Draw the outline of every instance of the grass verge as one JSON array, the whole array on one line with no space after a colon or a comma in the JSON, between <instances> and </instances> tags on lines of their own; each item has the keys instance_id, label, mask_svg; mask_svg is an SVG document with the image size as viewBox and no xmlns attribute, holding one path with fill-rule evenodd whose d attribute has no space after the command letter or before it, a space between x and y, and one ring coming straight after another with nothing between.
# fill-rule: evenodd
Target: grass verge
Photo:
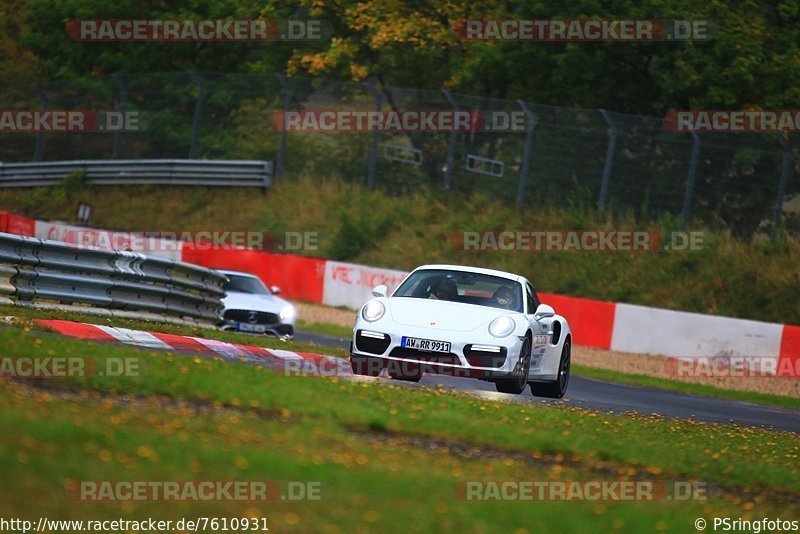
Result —
<instances>
[{"instance_id":1,"label":"grass verge","mask_svg":"<svg viewBox=\"0 0 800 534\"><path fill-rule=\"evenodd\" d=\"M138 376L5 381L0 389L0 468L13 483L0 487L0 513L7 516L77 519L216 517L266 517L269 526L284 531L313 532L417 531L532 532L547 528L584 532L603 530L686 532L696 517L727 516L797 515L800 486L797 435L652 417L612 415L572 408L510 404L481 400L439 389L409 389L371 380L355 382L334 379L285 377L262 368L193 357L96 344L7 328L0 330L0 342L5 354L82 356L94 360L100 369L112 358L134 358L142 362ZM319 502L77 502L66 495L68 482L82 480L276 480L320 483L322 490ZM464 502L455 489L468 480L613 481L639 479L662 481L693 479L708 483L708 500L681 502Z\"/></svg>"},{"instance_id":2,"label":"grass verge","mask_svg":"<svg viewBox=\"0 0 800 534\"><path fill-rule=\"evenodd\" d=\"M3 353L17 355L77 355L94 360L100 369L111 358L134 358L141 361L139 376L53 379L35 382L15 379L0 386L0 468L16 484L0 487L0 514L34 518L43 514L61 519L157 518L174 521L184 517L265 517L268 525L282 531L315 532L497 531L532 532L547 528L584 532L603 530L686 532L697 516L748 516L757 504L758 514L797 514L800 491L797 435L665 419L602 414L573 408L516 405L480 400L438 389L407 389L371 380L355 382L334 379L285 377L261 368L192 357L95 344L8 328L0 330ZM75 502L65 491L69 483L84 480L270 480L312 482L322 487L320 502ZM689 479L705 481L709 488L707 500L682 502L464 502L456 489L466 481L521 481L632 480L636 479L661 481Z\"/></svg>"}]
</instances>

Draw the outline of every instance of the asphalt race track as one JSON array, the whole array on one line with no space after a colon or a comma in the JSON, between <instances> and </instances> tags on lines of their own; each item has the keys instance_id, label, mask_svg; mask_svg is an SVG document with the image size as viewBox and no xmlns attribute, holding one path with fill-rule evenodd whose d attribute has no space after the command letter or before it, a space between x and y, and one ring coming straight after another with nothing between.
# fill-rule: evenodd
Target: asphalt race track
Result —
<instances>
[{"instance_id":1,"label":"asphalt race track","mask_svg":"<svg viewBox=\"0 0 800 534\"><path fill-rule=\"evenodd\" d=\"M637 412L643 414L656 414L712 423L734 423L745 426L761 426L800 433L800 411L744 402L691 395L652 388L628 385L572 375L567 394L563 400L554 401L533 397L528 387L523 395L516 398L529 402L554 402L619 413L624 412ZM425 375L418 384L429 386L441 384L465 391L486 392L486 397L506 399L507 395L497 393L493 384L477 380L437 375ZM349 347L349 340L336 337L297 331L295 340L333 347Z\"/></svg>"}]
</instances>

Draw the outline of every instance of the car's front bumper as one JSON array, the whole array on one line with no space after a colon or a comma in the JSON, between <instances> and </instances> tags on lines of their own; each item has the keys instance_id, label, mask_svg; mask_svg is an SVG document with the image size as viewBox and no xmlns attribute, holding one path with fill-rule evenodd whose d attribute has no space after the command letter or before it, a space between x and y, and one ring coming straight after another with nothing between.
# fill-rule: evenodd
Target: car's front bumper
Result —
<instances>
[{"instance_id":1,"label":"car's front bumper","mask_svg":"<svg viewBox=\"0 0 800 534\"><path fill-rule=\"evenodd\" d=\"M380 325L372 325L358 320L352 340L351 357L362 360L368 358L378 359L385 363L390 374L393 369L399 369L401 373L412 373L418 369L423 372L474 378L493 379L515 376L520 372L519 357L525 337L512 335L503 338L494 338L482 335L480 339L469 339L478 337L467 332L439 331L416 327L403 327L402 333L392 333L381 331ZM446 353L423 351L401 347L402 337L407 337L436 340L450 343L450 351ZM377 339L378 333L386 337L382 340Z\"/></svg>"},{"instance_id":2,"label":"car's front bumper","mask_svg":"<svg viewBox=\"0 0 800 534\"><path fill-rule=\"evenodd\" d=\"M272 336L291 338L294 336L295 329L294 324L290 323L258 324L244 323L227 320L223 320L219 327L225 330L233 330L246 333L274 335Z\"/></svg>"}]
</instances>

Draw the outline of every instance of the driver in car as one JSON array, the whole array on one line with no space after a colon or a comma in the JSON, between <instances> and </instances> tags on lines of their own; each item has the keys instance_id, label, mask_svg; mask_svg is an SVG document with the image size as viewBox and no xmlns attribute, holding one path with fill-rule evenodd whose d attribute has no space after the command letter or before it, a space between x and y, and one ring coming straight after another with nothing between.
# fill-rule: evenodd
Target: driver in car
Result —
<instances>
[{"instance_id":1,"label":"driver in car","mask_svg":"<svg viewBox=\"0 0 800 534\"><path fill-rule=\"evenodd\" d=\"M514 292L510 287L506 286L502 286L496 290L494 294L494 298L498 305L502 307L507 309L511 309L514 302Z\"/></svg>"},{"instance_id":2,"label":"driver in car","mask_svg":"<svg viewBox=\"0 0 800 534\"><path fill-rule=\"evenodd\" d=\"M440 281L435 291L432 291L429 296L429 299L442 300L454 300L458 295L456 283L452 280L446 278Z\"/></svg>"}]
</instances>

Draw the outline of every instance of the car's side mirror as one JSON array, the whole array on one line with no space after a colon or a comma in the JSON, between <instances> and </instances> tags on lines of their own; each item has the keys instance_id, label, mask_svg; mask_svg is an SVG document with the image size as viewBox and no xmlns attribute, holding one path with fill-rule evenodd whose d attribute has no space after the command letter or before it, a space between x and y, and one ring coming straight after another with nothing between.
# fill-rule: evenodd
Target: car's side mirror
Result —
<instances>
[{"instance_id":1,"label":"car's side mirror","mask_svg":"<svg viewBox=\"0 0 800 534\"><path fill-rule=\"evenodd\" d=\"M388 287L385 285L378 285L372 289L372 295L376 297L386 297L388 293Z\"/></svg>"},{"instance_id":2,"label":"car's side mirror","mask_svg":"<svg viewBox=\"0 0 800 534\"><path fill-rule=\"evenodd\" d=\"M551 317L555 316L555 310L551 306L544 304L540 304L537 308L534 314L535 319L539 320L544 318Z\"/></svg>"},{"instance_id":3,"label":"car's side mirror","mask_svg":"<svg viewBox=\"0 0 800 534\"><path fill-rule=\"evenodd\" d=\"M280 287L274 285L270 287L270 291L273 292L271 293L277 295L281 293L281 291Z\"/></svg>"}]
</instances>

